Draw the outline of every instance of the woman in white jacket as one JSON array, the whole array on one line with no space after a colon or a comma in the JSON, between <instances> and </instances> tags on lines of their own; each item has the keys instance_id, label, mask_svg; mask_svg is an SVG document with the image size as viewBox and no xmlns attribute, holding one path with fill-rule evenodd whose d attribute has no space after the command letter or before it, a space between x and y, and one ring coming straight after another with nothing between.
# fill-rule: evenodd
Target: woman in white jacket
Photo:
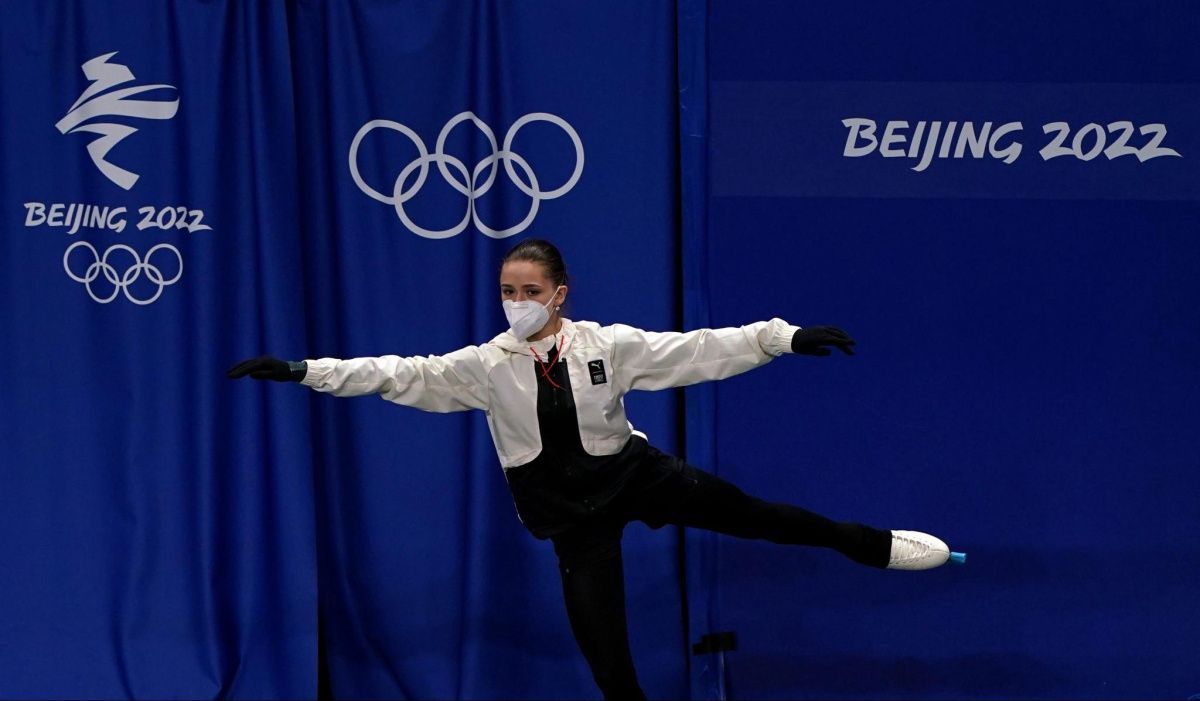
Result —
<instances>
[{"instance_id":1,"label":"woman in white jacket","mask_svg":"<svg viewBox=\"0 0 1200 701\"><path fill-rule=\"evenodd\" d=\"M483 345L467 347L442 356L339 359L326 358L287 362L266 356L245 361L231 369L228 376L298 382L341 397L376 393L389 401L437 412L483 409L521 521L537 538L550 538L555 546L571 628L605 699L644 699L631 659L627 633L620 543L624 525L636 519L656 529L668 523L779 543L829 547L864 565L894 569L928 569L945 563L951 553L941 540L920 532L880 530L856 523L839 523L797 507L752 498L733 485L654 448L626 419L622 397L632 389L654 390L725 378L760 366L787 352L826 356L835 348L851 356L854 340L836 327L798 328L779 319L734 328L658 333L618 324L607 326L564 318L560 311L568 293L566 268L557 249L548 242L530 238L512 249L501 264L500 293L510 328Z\"/></svg>"}]
</instances>

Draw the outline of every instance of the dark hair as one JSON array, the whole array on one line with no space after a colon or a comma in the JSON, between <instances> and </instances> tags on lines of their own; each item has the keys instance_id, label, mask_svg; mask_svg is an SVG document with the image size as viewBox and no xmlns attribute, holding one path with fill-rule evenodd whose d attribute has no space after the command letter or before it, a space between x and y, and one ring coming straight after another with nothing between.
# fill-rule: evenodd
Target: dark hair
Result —
<instances>
[{"instance_id":1,"label":"dark hair","mask_svg":"<svg viewBox=\"0 0 1200 701\"><path fill-rule=\"evenodd\" d=\"M542 265L548 278L557 286L567 284L568 276L563 259L558 249L550 242L540 239L526 239L518 244L506 254L501 263L501 267L508 262L517 260L533 262Z\"/></svg>"}]
</instances>

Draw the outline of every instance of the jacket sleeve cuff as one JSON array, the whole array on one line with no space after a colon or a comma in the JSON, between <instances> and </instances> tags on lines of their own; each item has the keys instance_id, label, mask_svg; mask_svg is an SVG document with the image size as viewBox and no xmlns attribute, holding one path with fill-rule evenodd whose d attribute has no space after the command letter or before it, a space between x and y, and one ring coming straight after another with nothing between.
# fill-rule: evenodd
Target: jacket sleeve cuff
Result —
<instances>
[{"instance_id":1,"label":"jacket sleeve cuff","mask_svg":"<svg viewBox=\"0 0 1200 701\"><path fill-rule=\"evenodd\" d=\"M323 384L332 373L338 361L330 358L324 358L322 359L307 359L303 361L307 367L307 371L300 383L309 387L316 388Z\"/></svg>"},{"instance_id":2,"label":"jacket sleeve cuff","mask_svg":"<svg viewBox=\"0 0 1200 701\"><path fill-rule=\"evenodd\" d=\"M801 328L778 318L772 318L759 335L761 347L769 355L776 357L786 353L792 353L791 341L793 336Z\"/></svg>"}]
</instances>

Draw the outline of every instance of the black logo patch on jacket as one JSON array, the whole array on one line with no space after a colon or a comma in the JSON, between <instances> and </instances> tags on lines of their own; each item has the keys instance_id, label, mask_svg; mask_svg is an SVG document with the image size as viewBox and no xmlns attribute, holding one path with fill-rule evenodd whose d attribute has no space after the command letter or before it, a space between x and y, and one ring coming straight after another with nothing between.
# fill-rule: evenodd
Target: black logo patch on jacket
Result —
<instances>
[{"instance_id":1,"label":"black logo patch on jacket","mask_svg":"<svg viewBox=\"0 0 1200 701\"><path fill-rule=\"evenodd\" d=\"M594 360L587 363L592 385L595 385L607 383L607 380L604 365L602 360Z\"/></svg>"}]
</instances>

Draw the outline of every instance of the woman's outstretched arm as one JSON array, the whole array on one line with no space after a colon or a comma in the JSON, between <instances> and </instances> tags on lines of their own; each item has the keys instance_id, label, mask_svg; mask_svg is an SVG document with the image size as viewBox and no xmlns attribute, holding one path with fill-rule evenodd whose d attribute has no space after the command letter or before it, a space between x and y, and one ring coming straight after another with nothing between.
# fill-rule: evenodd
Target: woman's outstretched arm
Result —
<instances>
[{"instance_id":1,"label":"woman's outstretched arm","mask_svg":"<svg viewBox=\"0 0 1200 701\"><path fill-rule=\"evenodd\" d=\"M812 355L830 355L829 345L851 355L854 341L841 329L824 326L802 329L777 318L738 327L698 330L687 332L650 332L619 324L611 327L614 335L614 352L613 363L618 378L627 389L654 390L682 386L729 377L765 364L778 356L788 352Z\"/></svg>"},{"instance_id":2,"label":"woman's outstretched arm","mask_svg":"<svg viewBox=\"0 0 1200 701\"><path fill-rule=\"evenodd\" d=\"M269 379L279 381L297 381L318 391L344 397L378 394L389 401L433 412L448 412L487 408L487 363L483 352L479 347L470 346L445 355L404 357L392 355L349 359L324 358L289 362L265 356L240 363L229 370L228 376L234 379L248 375L255 379Z\"/></svg>"}]
</instances>

